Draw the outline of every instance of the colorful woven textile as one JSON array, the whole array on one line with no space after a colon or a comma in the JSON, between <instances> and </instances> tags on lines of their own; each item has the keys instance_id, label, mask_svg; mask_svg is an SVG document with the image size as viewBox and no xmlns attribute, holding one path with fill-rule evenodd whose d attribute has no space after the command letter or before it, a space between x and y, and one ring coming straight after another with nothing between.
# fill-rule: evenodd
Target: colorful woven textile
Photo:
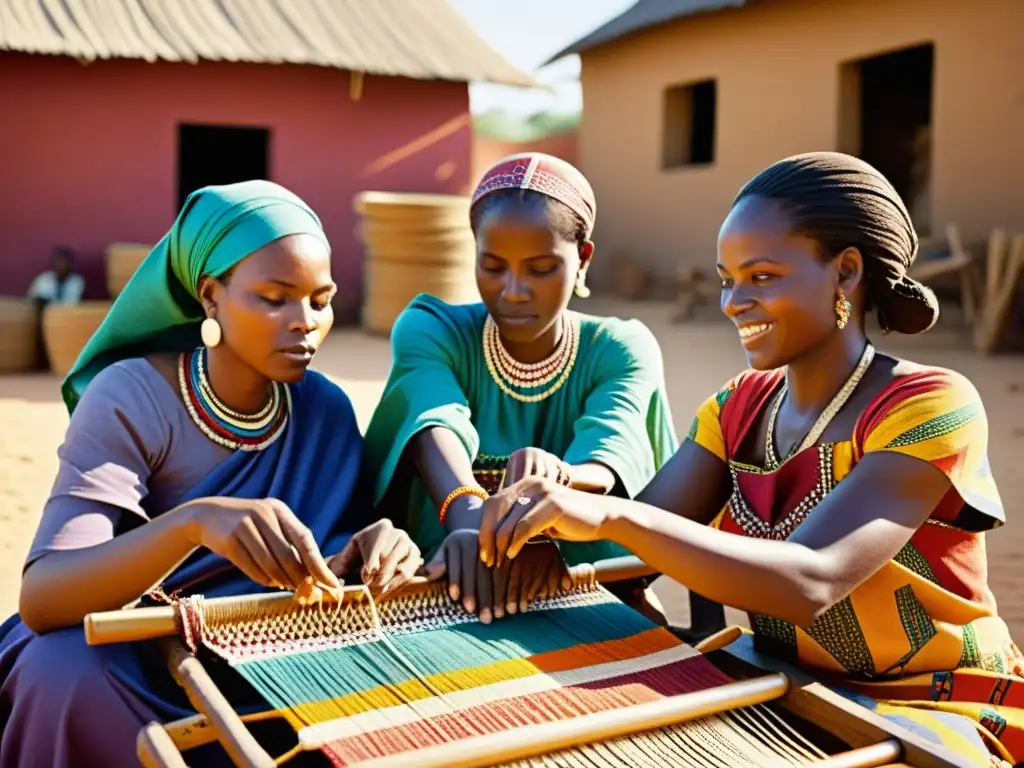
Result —
<instances>
[{"instance_id":1,"label":"colorful woven textile","mask_svg":"<svg viewBox=\"0 0 1024 768\"><path fill-rule=\"evenodd\" d=\"M757 538L786 539L801 525L823 498L848 477L862 456L875 451L899 452L928 462L947 475L952 489L896 557L808 627L800 627L765 616L750 616L758 647L880 702L879 709L895 719L919 723L956 750L968 740L958 731L976 729L968 755L985 745L1010 762L1024 760L1024 657L1013 642L988 586L984 531L997 529L1004 520L1003 508L987 459L988 424L977 390L962 376L942 369L914 366L881 391L862 413L849 440L816 445L794 455L773 471L740 462L735 456L782 384L783 371L745 372L701 405L688 436L727 463L733 478L734 494L716 522L722 530Z\"/></svg>"},{"instance_id":2,"label":"colorful woven textile","mask_svg":"<svg viewBox=\"0 0 1024 768\"><path fill-rule=\"evenodd\" d=\"M186 641L205 645L240 673L295 730L304 750L320 749L339 767L474 736L600 712L729 683L730 679L692 648L623 605L601 587L585 587L535 604L525 613L485 626L449 600L442 586L432 586L419 595L391 600L376 606L360 592L342 607L216 608L190 598L178 604ZM825 756L767 707L756 706L649 734L576 749L557 758L560 765L708 765L709 755L729 755L728 765L786 765L811 763Z\"/></svg>"}]
</instances>

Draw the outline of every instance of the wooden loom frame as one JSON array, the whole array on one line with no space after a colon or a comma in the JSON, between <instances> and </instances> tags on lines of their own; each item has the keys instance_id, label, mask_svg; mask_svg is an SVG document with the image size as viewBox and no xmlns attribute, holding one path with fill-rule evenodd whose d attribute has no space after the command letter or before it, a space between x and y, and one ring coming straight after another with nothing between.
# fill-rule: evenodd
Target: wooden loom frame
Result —
<instances>
[{"instance_id":1,"label":"wooden loom frame","mask_svg":"<svg viewBox=\"0 0 1024 768\"><path fill-rule=\"evenodd\" d=\"M735 709L772 702L801 719L828 732L851 748L816 764L829 768L974 768L967 760L840 696L793 667L755 652L751 638L736 626L715 634L695 647L736 680L728 684L629 707L530 727L528 743L518 728L359 763L362 768L477 768L522 760L589 743L600 742L675 725ZM188 768L181 751L218 741L238 768L274 768L302 751L299 745L278 759L269 756L245 725L267 716L239 717L200 662L177 638L178 630L173 607L160 606L90 614L85 620L85 637L89 645L160 639L170 672L199 714L168 724L150 723L138 733L137 754L145 768ZM651 575L655 572L637 558L625 557L571 569L574 582L614 583ZM293 600L292 593L275 593L240 599L255 605L276 605ZM407 595L424 588L422 579L388 597ZM232 603L241 598L221 598L211 602ZM366 592L362 586L345 591Z\"/></svg>"}]
</instances>

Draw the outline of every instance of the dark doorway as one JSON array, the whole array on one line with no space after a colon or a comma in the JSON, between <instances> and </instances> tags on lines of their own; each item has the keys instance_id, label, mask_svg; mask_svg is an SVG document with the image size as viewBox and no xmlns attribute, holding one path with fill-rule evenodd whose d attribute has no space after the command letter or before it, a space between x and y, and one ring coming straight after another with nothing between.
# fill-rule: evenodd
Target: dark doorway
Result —
<instances>
[{"instance_id":1,"label":"dark doorway","mask_svg":"<svg viewBox=\"0 0 1024 768\"><path fill-rule=\"evenodd\" d=\"M178 205L180 210L188 194L206 185L227 184L256 179L266 179L268 175L269 131L265 129L198 125L179 125L178 137Z\"/></svg>"},{"instance_id":2,"label":"dark doorway","mask_svg":"<svg viewBox=\"0 0 1024 768\"><path fill-rule=\"evenodd\" d=\"M900 194L910 211L920 234L929 234L931 208L932 102L934 59L934 45L926 44L852 62L847 65L843 78L843 88L856 90L842 95L846 113L840 117L848 138L846 151L852 151L884 174Z\"/></svg>"}]
</instances>

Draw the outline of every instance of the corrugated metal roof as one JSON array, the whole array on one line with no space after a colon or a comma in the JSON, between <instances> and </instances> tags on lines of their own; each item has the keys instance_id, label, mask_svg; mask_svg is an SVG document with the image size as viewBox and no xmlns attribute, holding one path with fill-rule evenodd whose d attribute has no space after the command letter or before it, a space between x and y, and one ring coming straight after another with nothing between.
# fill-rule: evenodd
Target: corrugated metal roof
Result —
<instances>
[{"instance_id":1,"label":"corrugated metal roof","mask_svg":"<svg viewBox=\"0 0 1024 768\"><path fill-rule=\"evenodd\" d=\"M324 66L372 74L458 81L480 81L534 87L537 83L485 43L446 0L0 0L0 50L71 57L86 60L117 58L193 62L201 60Z\"/></svg>"},{"instance_id":2,"label":"corrugated metal roof","mask_svg":"<svg viewBox=\"0 0 1024 768\"><path fill-rule=\"evenodd\" d=\"M619 15L554 55L545 63L550 63L567 55L578 54L654 27L685 17L732 8L739 8L755 0L638 0L638 2Z\"/></svg>"}]
</instances>

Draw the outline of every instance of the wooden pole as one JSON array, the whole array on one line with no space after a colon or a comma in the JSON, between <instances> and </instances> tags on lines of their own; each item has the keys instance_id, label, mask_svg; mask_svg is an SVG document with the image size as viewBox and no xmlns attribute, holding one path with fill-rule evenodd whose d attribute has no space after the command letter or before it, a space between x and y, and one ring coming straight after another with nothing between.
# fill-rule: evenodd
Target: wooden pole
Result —
<instances>
[{"instance_id":1,"label":"wooden pole","mask_svg":"<svg viewBox=\"0 0 1024 768\"><path fill-rule=\"evenodd\" d=\"M137 740L137 756L144 768L188 768L175 744L162 725L158 722L151 722L140 731Z\"/></svg>"},{"instance_id":2,"label":"wooden pole","mask_svg":"<svg viewBox=\"0 0 1024 768\"><path fill-rule=\"evenodd\" d=\"M602 712L485 735L356 763L359 768L446 768L457 765L461 768L481 768L515 762L599 741L604 741L671 726L727 711L772 701L785 695L790 684L784 674L773 674L719 686L698 692L678 695L621 709Z\"/></svg>"},{"instance_id":3,"label":"wooden pole","mask_svg":"<svg viewBox=\"0 0 1024 768\"><path fill-rule=\"evenodd\" d=\"M836 755L818 764L819 768L877 768L890 765L895 761L901 759L903 752L902 746L898 740L891 739Z\"/></svg>"},{"instance_id":4,"label":"wooden pole","mask_svg":"<svg viewBox=\"0 0 1024 768\"><path fill-rule=\"evenodd\" d=\"M209 676L199 660L176 641L169 645L168 656L168 665L177 681L197 711L205 716L208 724L217 734L218 739L237 768L275 768L276 763L259 744L241 721L231 705Z\"/></svg>"},{"instance_id":5,"label":"wooden pole","mask_svg":"<svg viewBox=\"0 0 1024 768\"><path fill-rule=\"evenodd\" d=\"M83 624L87 645L98 645L149 640L176 635L178 631L175 618L175 610L170 606L158 606L94 613L86 616ZM628 556L601 561L593 565L580 565L569 570L575 585L591 583L613 583L650 575L655 571L637 558ZM211 599L208 603L212 605L230 605L244 602L255 611L279 609L293 603L293 592L278 592L265 594ZM429 582L423 578L418 578L380 600L387 600L420 592L429 587ZM342 589L342 600L365 599L365 587L360 586Z\"/></svg>"}]
</instances>

